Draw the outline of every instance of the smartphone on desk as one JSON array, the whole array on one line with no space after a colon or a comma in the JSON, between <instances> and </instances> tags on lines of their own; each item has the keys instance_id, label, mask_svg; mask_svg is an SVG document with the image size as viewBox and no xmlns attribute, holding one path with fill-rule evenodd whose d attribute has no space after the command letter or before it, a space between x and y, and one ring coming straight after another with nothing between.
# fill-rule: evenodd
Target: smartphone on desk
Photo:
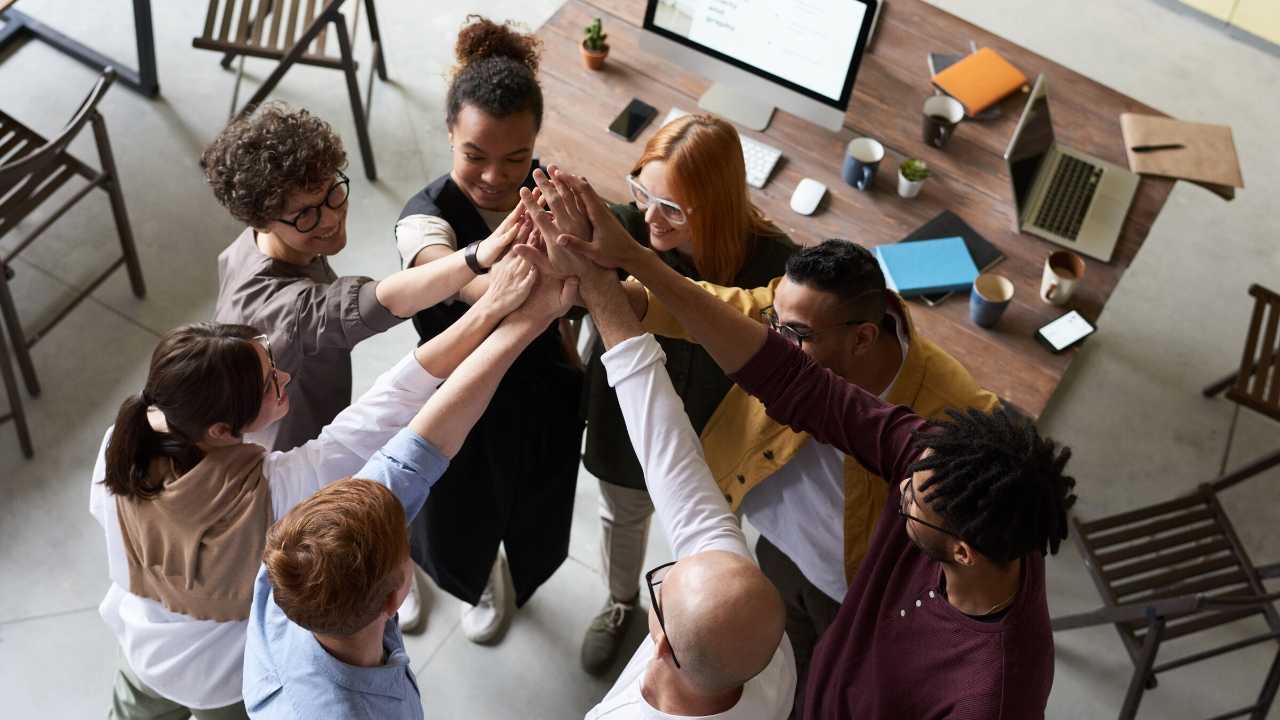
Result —
<instances>
[{"instance_id":1,"label":"smartphone on desk","mask_svg":"<svg viewBox=\"0 0 1280 720\"><path fill-rule=\"evenodd\" d=\"M1035 335L1037 340L1055 354L1063 351L1078 344L1096 331L1095 327L1076 311L1073 310L1040 328Z\"/></svg>"},{"instance_id":2,"label":"smartphone on desk","mask_svg":"<svg viewBox=\"0 0 1280 720\"><path fill-rule=\"evenodd\" d=\"M638 99L633 99L612 122L609 127L610 132L629 141L633 141L656 116L656 108Z\"/></svg>"}]
</instances>

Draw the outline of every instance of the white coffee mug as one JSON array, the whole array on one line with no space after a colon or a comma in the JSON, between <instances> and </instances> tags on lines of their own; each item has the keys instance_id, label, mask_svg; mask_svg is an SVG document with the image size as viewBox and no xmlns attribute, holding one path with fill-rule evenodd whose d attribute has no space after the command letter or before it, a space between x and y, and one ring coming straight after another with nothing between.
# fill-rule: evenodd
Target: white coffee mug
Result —
<instances>
[{"instance_id":1,"label":"white coffee mug","mask_svg":"<svg viewBox=\"0 0 1280 720\"><path fill-rule=\"evenodd\" d=\"M1041 300L1057 306L1065 305L1070 299L1077 285L1085 273L1086 265L1083 259L1077 254L1067 251L1055 251L1048 256L1045 263L1040 292Z\"/></svg>"}]
</instances>

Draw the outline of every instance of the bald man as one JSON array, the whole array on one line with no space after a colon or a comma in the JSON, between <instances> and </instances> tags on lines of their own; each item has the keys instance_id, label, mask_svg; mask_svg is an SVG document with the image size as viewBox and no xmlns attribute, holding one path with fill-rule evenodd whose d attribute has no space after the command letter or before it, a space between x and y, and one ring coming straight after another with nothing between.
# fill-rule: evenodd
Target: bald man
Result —
<instances>
[{"instance_id":1,"label":"bald man","mask_svg":"<svg viewBox=\"0 0 1280 720\"><path fill-rule=\"evenodd\" d=\"M676 561L647 572L650 596L649 633L609 693L587 716L587 720L689 716L743 720L782 720L791 712L797 674L791 645L784 636L785 609L779 593L754 562L740 528L703 457L700 443L667 374L663 352L652 335L644 334L613 273L588 270L581 274L581 293L608 350L602 357L610 385L614 387L660 523L669 537Z\"/></svg>"}]
</instances>

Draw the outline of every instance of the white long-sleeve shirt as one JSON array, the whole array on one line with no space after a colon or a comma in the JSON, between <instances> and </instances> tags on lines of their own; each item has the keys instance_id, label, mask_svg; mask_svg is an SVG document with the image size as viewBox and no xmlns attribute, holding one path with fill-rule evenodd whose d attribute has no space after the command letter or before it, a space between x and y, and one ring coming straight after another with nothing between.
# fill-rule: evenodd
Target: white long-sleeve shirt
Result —
<instances>
[{"instance_id":1,"label":"white long-sleeve shirt","mask_svg":"<svg viewBox=\"0 0 1280 720\"><path fill-rule=\"evenodd\" d=\"M165 609L160 603L129 592L129 571L114 498L102 482L105 476L105 451L111 429L103 440L91 479L90 512L105 530L110 586L98 610L116 636L131 669L146 685L168 699L193 709L208 709L234 704L241 699L241 681L247 621L221 622L197 619ZM424 370L412 353L380 376L369 390L325 427L317 438L287 452L266 452L261 470L269 485L274 520L325 485L357 472L372 455L408 423L443 381ZM246 558L246 562L259 563L261 558Z\"/></svg>"},{"instance_id":2,"label":"white long-sleeve shirt","mask_svg":"<svg viewBox=\"0 0 1280 720\"><path fill-rule=\"evenodd\" d=\"M600 356L611 386L615 389L632 445L641 464L657 518L666 531L676 560L713 549L751 556L743 533L707 466L701 446L665 368L665 355L652 334L627 339ZM708 717L725 720L782 720L791 712L797 676L790 642L784 635L768 667L747 683L738 702L729 711ZM647 704L640 688L654 652L653 640L647 636L605 698L586 715L587 720L634 718L666 719L672 717Z\"/></svg>"}]
</instances>

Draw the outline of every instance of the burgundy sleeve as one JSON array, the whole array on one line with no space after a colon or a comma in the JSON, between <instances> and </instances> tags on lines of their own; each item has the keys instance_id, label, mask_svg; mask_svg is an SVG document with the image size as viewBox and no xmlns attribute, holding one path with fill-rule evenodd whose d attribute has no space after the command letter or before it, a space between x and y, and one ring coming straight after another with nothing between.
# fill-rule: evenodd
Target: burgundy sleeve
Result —
<instances>
[{"instance_id":1,"label":"burgundy sleeve","mask_svg":"<svg viewBox=\"0 0 1280 720\"><path fill-rule=\"evenodd\" d=\"M801 349L771 330L762 348L731 378L748 393L762 401L770 418L855 457L864 467L890 482L905 478L908 466L916 459L912 449L912 433L926 421L906 407L891 405L817 364Z\"/></svg>"}]
</instances>

